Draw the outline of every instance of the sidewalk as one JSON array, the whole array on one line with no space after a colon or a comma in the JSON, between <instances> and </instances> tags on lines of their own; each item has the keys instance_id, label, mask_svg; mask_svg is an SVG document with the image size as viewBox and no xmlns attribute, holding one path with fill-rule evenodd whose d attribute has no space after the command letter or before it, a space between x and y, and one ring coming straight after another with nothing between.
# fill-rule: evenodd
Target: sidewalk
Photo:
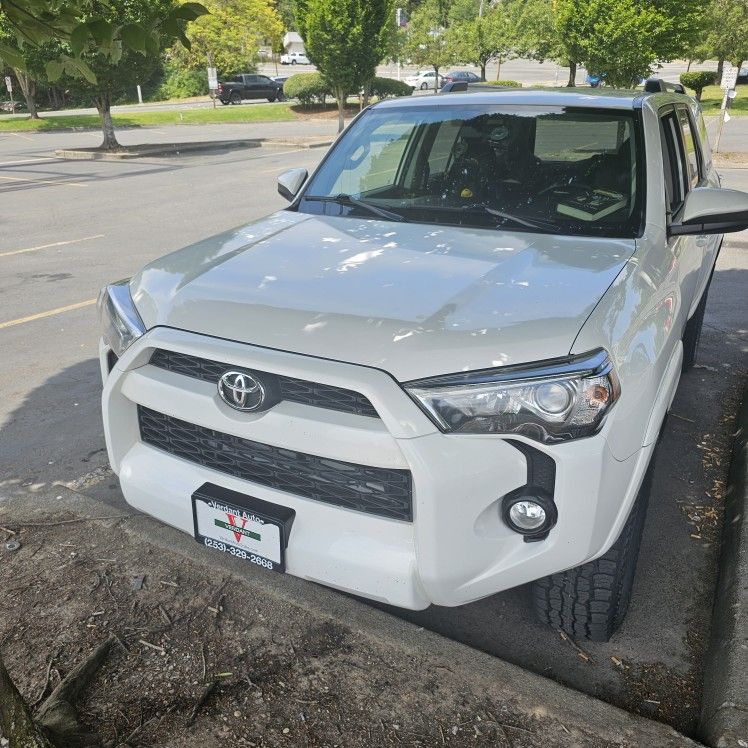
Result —
<instances>
[{"instance_id":1,"label":"sidewalk","mask_svg":"<svg viewBox=\"0 0 748 748\"><path fill-rule=\"evenodd\" d=\"M53 688L59 676L113 632L123 641L124 649L112 654L79 704L86 720L114 745L131 744L182 746L229 744L233 746L495 746L519 748L650 746L681 748L697 744L664 725L630 714L487 655L411 625L333 591L289 576L267 572L197 545L191 538L135 513L120 500L107 504L60 486L50 495L33 494L0 501L0 533L22 545L16 551L0 550L0 633L6 665L23 693L35 698ZM210 694L202 707L198 705L207 688Z\"/></svg>"}]
</instances>

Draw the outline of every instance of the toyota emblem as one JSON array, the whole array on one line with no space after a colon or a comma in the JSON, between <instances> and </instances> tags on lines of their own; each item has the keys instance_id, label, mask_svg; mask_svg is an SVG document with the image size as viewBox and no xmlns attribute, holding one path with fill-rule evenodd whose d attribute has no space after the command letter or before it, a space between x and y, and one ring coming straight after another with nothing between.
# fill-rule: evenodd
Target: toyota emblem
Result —
<instances>
[{"instance_id":1,"label":"toyota emblem","mask_svg":"<svg viewBox=\"0 0 748 748\"><path fill-rule=\"evenodd\" d=\"M266 393L262 383L252 375L246 372L238 371L228 371L222 375L218 383L218 392L222 400L231 407L237 410L246 412L259 410L265 402Z\"/></svg>"}]
</instances>

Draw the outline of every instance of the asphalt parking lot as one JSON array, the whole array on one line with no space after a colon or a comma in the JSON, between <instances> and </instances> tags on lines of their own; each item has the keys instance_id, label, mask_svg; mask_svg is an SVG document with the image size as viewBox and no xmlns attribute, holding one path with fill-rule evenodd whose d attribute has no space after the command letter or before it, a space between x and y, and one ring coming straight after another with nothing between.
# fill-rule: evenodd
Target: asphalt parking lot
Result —
<instances>
[{"instance_id":1,"label":"asphalt parking lot","mask_svg":"<svg viewBox=\"0 0 748 748\"><path fill-rule=\"evenodd\" d=\"M275 174L294 166L314 167L322 151L287 148L229 151L181 157L118 162L66 162L51 158L51 135L0 135L0 496L38 491L59 480L106 500L118 491L107 469L99 411L98 335L94 299L102 283L130 275L147 261L199 239L262 216L285 205L275 190ZM610 644L577 646L532 621L527 590L520 588L460 609L430 609L408 619L592 694L690 732L694 728L698 707L703 649L708 633L715 569L716 545L732 415L736 409L748 342L748 311L744 299L748 280L748 236L744 233L725 241L710 294L698 366L682 380L659 451L646 532L628 619ZM748 169L722 171L724 186L748 189ZM65 137L77 143L96 134L54 135L56 145Z\"/></svg>"}]
</instances>

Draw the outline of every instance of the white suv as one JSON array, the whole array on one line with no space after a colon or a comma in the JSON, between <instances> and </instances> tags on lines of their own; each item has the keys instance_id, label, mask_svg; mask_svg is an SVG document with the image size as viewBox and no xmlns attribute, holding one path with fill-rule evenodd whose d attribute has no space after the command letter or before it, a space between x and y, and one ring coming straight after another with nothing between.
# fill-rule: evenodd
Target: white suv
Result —
<instances>
[{"instance_id":1,"label":"white suv","mask_svg":"<svg viewBox=\"0 0 748 748\"><path fill-rule=\"evenodd\" d=\"M290 65L301 64L308 65L311 63L305 53L297 52L292 52L288 53L285 53L280 56L280 60L281 64L292 64Z\"/></svg>"},{"instance_id":2,"label":"white suv","mask_svg":"<svg viewBox=\"0 0 748 748\"><path fill-rule=\"evenodd\" d=\"M431 70L417 72L404 78L404 82L413 89L425 90L429 89L434 90L440 88L443 82L443 76L437 75L435 71Z\"/></svg>"},{"instance_id":3,"label":"white suv","mask_svg":"<svg viewBox=\"0 0 748 748\"><path fill-rule=\"evenodd\" d=\"M287 209L154 261L130 280L107 286L101 294L103 411L109 457L128 502L219 551L358 595L410 609L461 605L532 581L540 618L576 637L606 640L621 621L629 598L646 506L646 475L681 373L693 365L708 289L723 232L748 228L748 194L719 188L697 103L683 94L510 91L383 101L365 110L337 141L311 177L299 168L279 177L279 190L292 201Z\"/></svg>"}]
</instances>

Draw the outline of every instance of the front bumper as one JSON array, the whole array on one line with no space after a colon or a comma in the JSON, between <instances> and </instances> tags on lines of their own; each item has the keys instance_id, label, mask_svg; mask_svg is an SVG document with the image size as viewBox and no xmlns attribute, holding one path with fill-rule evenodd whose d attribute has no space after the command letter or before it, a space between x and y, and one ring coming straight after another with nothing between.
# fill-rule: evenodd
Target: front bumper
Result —
<instances>
[{"instance_id":1,"label":"front bumper","mask_svg":"<svg viewBox=\"0 0 748 748\"><path fill-rule=\"evenodd\" d=\"M555 495L559 521L544 541L527 543L500 519L501 497L526 484L527 470L524 454L500 437L491 435L444 435L436 428L389 375L380 370L257 347L166 328L155 328L138 340L111 369L107 348L101 347L104 425L109 456L127 501L136 508L192 535L191 494L206 481L296 510L285 561L288 573L342 590L404 608L421 609L433 604L454 607L580 564L604 553L617 537L638 490L652 450L644 448L625 461L617 461L609 450L605 434L612 426L611 418L596 437L550 446L526 442L552 456L556 464ZM370 466L411 470L413 490L413 522L394 520L320 502L229 475L174 456L141 441L137 405L220 432L329 459ZM220 400L215 384L157 368L148 363L155 348L177 351L235 365L355 390L368 397L381 417L376 419L285 401L259 414L235 412Z\"/></svg>"}]
</instances>

